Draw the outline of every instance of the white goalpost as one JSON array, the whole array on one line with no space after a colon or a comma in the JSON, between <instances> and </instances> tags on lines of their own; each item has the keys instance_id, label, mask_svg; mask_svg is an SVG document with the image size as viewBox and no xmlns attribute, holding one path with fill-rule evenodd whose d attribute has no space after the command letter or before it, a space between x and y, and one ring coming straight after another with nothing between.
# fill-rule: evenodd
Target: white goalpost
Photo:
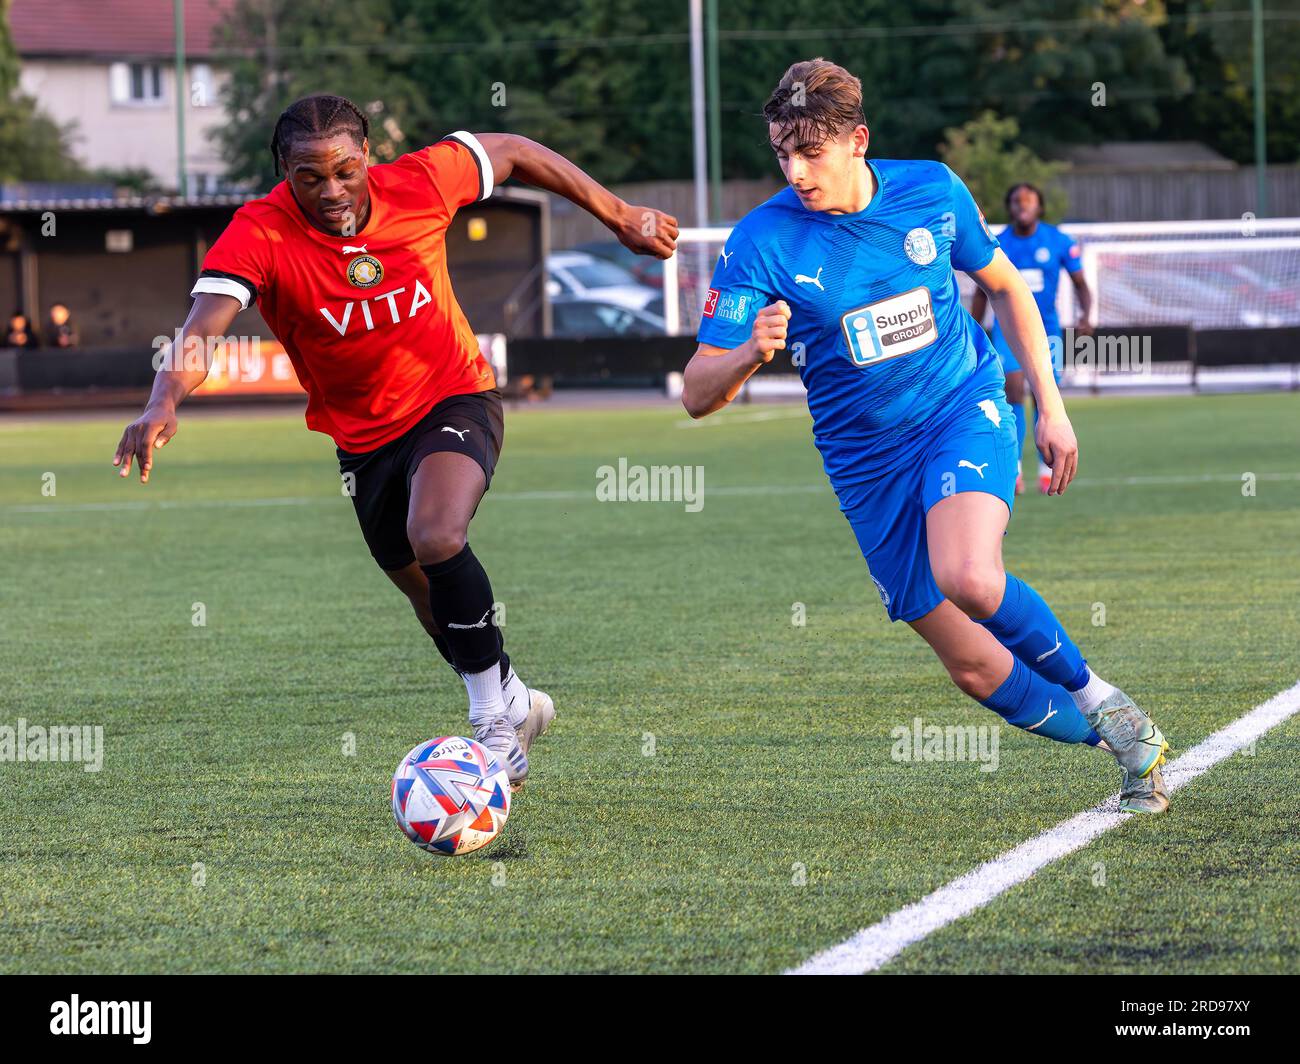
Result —
<instances>
[{"instance_id":1,"label":"white goalpost","mask_svg":"<svg viewBox=\"0 0 1300 1064\"><path fill-rule=\"evenodd\" d=\"M680 230L675 254L665 261L663 273L665 333L669 335L678 335L685 332L694 332L702 312L704 295L715 263L731 232L731 227L714 227L710 228L689 228Z\"/></svg>"}]
</instances>

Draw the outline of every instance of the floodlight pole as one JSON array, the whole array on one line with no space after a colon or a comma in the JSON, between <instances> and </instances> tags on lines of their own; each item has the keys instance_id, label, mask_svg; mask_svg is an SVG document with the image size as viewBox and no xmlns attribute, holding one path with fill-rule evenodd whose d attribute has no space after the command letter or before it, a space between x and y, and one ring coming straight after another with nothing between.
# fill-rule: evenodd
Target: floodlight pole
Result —
<instances>
[{"instance_id":1,"label":"floodlight pole","mask_svg":"<svg viewBox=\"0 0 1300 1064\"><path fill-rule=\"evenodd\" d=\"M185 108L189 93L185 89L184 9L184 0L173 0L175 44L175 83L178 165L178 193L183 199L187 194L186 154L185 141Z\"/></svg>"},{"instance_id":2,"label":"floodlight pole","mask_svg":"<svg viewBox=\"0 0 1300 1064\"><path fill-rule=\"evenodd\" d=\"M711 197L711 209L710 224L718 224L722 219L720 95L719 36L718 10L719 0L706 0L707 61L708 119L708 148Z\"/></svg>"},{"instance_id":3,"label":"floodlight pole","mask_svg":"<svg viewBox=\"0 0 1300 1064\"><path fill-rule=\"evenodd\" d=\"M1252 0L1252 30L1255 162L1257 186L1256 216L1263 217L1269 216L1269 195L1267 165L1265 89L1265 53L1263 23L1262 0Z\"/></svg>"},{"instance_id":4,"label":"floodlight pole","mask_svg":"<svg viewBox=\"0 0 1300 1064\"><path fill-rule=\"evenodd\" d=\"M705 99L705 84L702 0L689 0L692 91L692 113L694 156L694 198L696 219L695 226L702 228L708 226L708 198Z\"/></svg>"}]
</instances>

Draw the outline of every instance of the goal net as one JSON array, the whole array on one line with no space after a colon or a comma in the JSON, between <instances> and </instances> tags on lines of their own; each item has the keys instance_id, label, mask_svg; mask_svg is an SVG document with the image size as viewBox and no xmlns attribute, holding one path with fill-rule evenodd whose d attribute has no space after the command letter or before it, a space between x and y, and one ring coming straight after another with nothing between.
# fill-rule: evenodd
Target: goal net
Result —
<instances>
[{"instance_id":1,"label":"goal net","mask_svg":"<svg viewBox=\"0 0 1300 1064\"><path fill-rule=\"evenodd\" d=\"M1073 224L1062 227L1080 244L1084 272L1094 295L1093 324L1103 326L1176 325L1202 329L1265 328L1300 325L1300 218L1285 219L1139 223ZM666 263L664 274L665 326L668 334L693 334L697 329L713 270L731 229L727 228L682 229L676 255ZM1077 320L1073 286L1062 279L1058 292L1058 310L1063 324ZM975 287L965 274L957 274L967 307Z\"/></svg>"}]
</instances>

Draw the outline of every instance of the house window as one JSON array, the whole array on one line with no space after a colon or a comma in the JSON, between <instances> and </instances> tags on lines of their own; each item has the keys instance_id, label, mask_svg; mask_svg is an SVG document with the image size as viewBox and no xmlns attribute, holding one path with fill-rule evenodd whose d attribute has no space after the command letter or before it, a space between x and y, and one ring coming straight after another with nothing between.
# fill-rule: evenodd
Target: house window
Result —
<instances>
[{"instance_id":1,"label":"house window","mask_svg":"<svg viewBox=\"0 0 1300 1064\"><path fill-rule=\"evenodd\" d=\"M213 106L216 102L211 67L204 63L199 63L190 68L190 105L197 108Z\"/></svg>"},{"instance_id":2,"label":"house window","mask_svg":"<svg viewBox=\"0 0 1300 1064\"><path fill-rule=\"evenodd\" d=\"M189 171L187 175L187 190L189 195L195 196L219 194L220 175L209 172L203 172Z\"/></svg>"},{"instance_id":3,"label":"house window","mask_svg":"<svg viewBox=\"0 0 1300 1064\"><path fill-rule=\"evenodd\" d=\"M162 67L159 63L113 63L110 68L110 95L113 103L143 105L158 104L164 102Z\"/></svg>"}]
</instances>

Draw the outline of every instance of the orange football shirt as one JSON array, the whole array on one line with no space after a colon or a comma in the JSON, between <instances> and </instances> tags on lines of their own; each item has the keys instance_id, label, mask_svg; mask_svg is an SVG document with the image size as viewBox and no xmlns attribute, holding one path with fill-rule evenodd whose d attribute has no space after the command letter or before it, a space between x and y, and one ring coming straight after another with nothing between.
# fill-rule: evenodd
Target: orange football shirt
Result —
<instances>
[{"instance_id":1,"label":"orange football shirt","mask_svg":"<svg viewBox=\"0 0 1300 1064\"><path fill-rule=\"evenodd\" d=\"M446 262L445 233L458 208L489 197L494 183L488 155L474 135L458 131L439 143L368 169L370 216L358 235L343 237L323 233L308 222L285 180L266 196L243 205L208 252L191 294L212 293L235 296L245 309L254 298L265 320L285 349L308 396L306 423L311 429L329 434L347 452L370 452L407 431L438 402L453 395L477 393L495 387L494 375L453 292Z\"/></svg>"}]
</instances>

